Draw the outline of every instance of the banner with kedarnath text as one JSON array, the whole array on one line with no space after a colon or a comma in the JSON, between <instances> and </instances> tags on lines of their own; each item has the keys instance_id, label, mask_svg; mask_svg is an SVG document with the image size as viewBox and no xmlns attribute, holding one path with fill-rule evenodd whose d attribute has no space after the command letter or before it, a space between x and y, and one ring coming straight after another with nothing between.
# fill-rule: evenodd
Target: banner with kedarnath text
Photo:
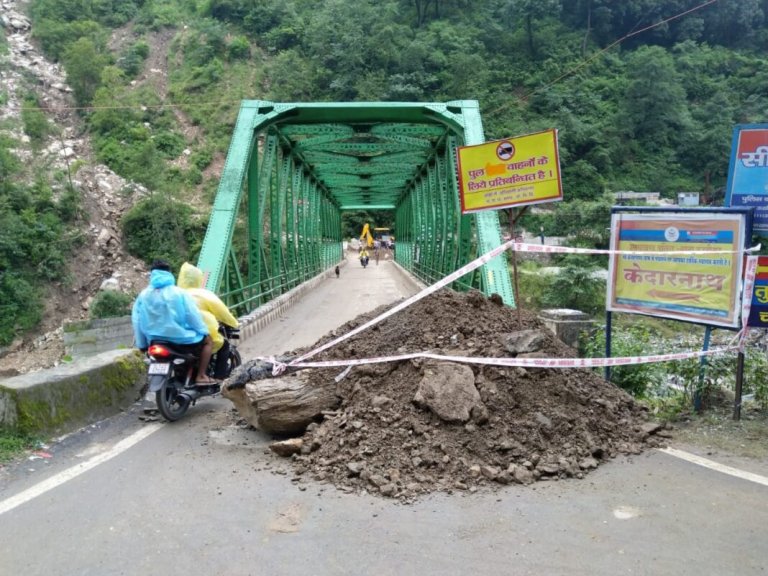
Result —
<instances>
[{"instance_id":1,"label":"banner with kedarnath text","mask_svg":"<svg viewBox=\"0 0 768 576\"><path fill-rule=\"evenodd\" d=\"M741 251L744 247L747 215L743 214L714 213L688 214L641 214L613 213L611 225L611 245L614 250L659 252L660 254L615 254L610 257L607 310L644 314L718 326L739 327L739 293L743 262ZM732 251L732 253L675 255L661 254L666 251Z\"/></svg>"}]
</instances>

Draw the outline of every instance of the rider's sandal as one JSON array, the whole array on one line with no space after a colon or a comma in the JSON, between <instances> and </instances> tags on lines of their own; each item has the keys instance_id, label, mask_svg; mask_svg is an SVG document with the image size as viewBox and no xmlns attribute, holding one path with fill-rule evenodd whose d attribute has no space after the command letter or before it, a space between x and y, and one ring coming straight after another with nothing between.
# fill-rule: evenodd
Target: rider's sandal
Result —
<instances>
[{"instance_id":1,"label":"rider's sandal","mask_svg":"<svg viewBox=\"0 0 768 576\"><path fill-rule=\"evenodd\" d=\"M218 381L209 377L206 376L205 379L200 380L196 380L195 383L196 386L209 386L214 385L218 383Z\"/></svg>"}]
</instances>

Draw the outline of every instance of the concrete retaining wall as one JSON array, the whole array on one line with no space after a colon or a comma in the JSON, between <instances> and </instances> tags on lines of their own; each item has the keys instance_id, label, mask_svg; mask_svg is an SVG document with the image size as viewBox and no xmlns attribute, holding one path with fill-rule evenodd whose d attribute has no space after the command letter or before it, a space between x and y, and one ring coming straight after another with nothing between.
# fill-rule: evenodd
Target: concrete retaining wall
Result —
<instances>
[{"instance_id":1,"label":"concrete retaining wall","mask_svg":"<svg viewBox=\"0 0 768 576\"><path fill-rule=\"evenodd\" d=\"M129 349L133 347L133 332L130 316L118 317L92 320L88 321L64 324L64 339L65 353L74 359L78 359L95 355L103 352L122 348Z\"/></svg>"},{"instance_id":2,"label":"concrete retaining wall","mask_svg":"<svg viewBox=\"0 0 768 576\"><path fill-rule=\"evenodd\" d=\"M0 426L25 432L62 433L116 413L137 400L146 380L146 366L138 351L114 350L83 359L76 363L16 376L0 381Z\"/></svg>"}]
</instances>

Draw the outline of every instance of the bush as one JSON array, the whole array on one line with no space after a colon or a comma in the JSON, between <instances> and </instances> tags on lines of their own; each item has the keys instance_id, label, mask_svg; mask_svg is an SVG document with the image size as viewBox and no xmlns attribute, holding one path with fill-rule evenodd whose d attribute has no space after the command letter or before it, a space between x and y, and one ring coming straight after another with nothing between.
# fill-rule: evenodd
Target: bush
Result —
<instances>
[{"instance_id":1,"label":"bush","mask_svg":"<svg viewBox=\"0 0 768 576\"><path fill-rule=\"evenodd\" d=\"M605 281L594 276L596 268L582 267L568 264L554 278L548 289L541 296L541 306L551 308L567 308L579 310L593 315L605 309Z\"/></svg>"},{"instance_id":2,"label":"bush","mask_svg":"<svg viewBox=\"0 0 768 576\"><path fill-rule=\"evenodd\" d=\"M158 152L166 159L173 159L178 157L184 149L186 144L184 138L179 134L167 131L165 131L158 134L154 137L155 146Z\"/></svg>"},{"instance_id":3,"label":"bush","mask_svg":"<svg viewBox=\"0 0 768 576\"><path fill-rule=\"evenodd\" d=\"M211 149L206 148L193 152L190 159L191 163L201 171L208 167L211 163L213 159L213 155Z\"/></svg>"},{"instance_id":4,"label":"bush","mask_svg":"<svg viewBox=\"0 0 768 576\"><path fill-rule=\"evenodd\" d=\"M247 60L250 56L250 45L247 39L243 36L235 36L227 47L227 53L229 61L236 60Z\"/></svg>"},{"instance_id":5,"label":"bush","mask_svg":"<svg viewBox=\"0 0 768 576\"><path fill-rule=\"evenodd\" d=\"M114 290L103 290L98 293L94 299L90 309L90 318L94 319L116 317L130 315L134 298L128 294Z\"/></svg>"},{"instance_id":6,"label":"bush","mask_svg":"<svg viewBox=\"0 0 768 576\"><path fill-rule=\"evenodd\" d=\"M33 148L38 149L41 147L46 137L50 132L50 128L46 116L39 108L39 103L35 96L24 99L24 107L22 111L22 118L24 131L30 139Z\"/></svg>"},{"instance_id":7,"label":"bush","mask_svg":"<svg viewBox=\"0 0 768 576\"><path fill-rule=\"evenodd\" d=\"M126 249L133 255L149 263L156 259L165 259L177 268L185 261L193 260L191 247L199 246L203 232L197 222L193 221L191 208L187 205L172 199L168 196L157 194L136 204L122 219L122 226Z\"/></svg>"},{"instance_id":8,"label":"bush","mask_svg":"<svg viewBox=\"0 0 768 576\"><path fill-rule=\"evenodd\" d=\"M123 70L128 77L135 77L142 70L144 63L148 56L149 52L149 45L144 41L139 41L124 52L117 62L118 66Z\"/></svg>"},{"instance_id":9,"label":"bush","mask_svg":"<svg viewBox=\"0 0 768 576\"><path fill-rule=\"evenodd\" d=\"M519 292L516 296L518 303L527 309L537 310L542 308L541 299L543 294L550 290L554 279L554 275L543 273L535 262L527 261L518 264L518 284ZM513 272L510 266L510 277Z\"/></svg>"},{"instance_id":10,"label":"bush","mask_svg":"<svg viewBox=\"0 0 768 576\"><path fill-rule=\"evenodd\" d=\"M0 316L0 345L6 345L12 342L17 332L27 330L36 326L42 318L42 305L39 293L30 282L17 273L4 272L0 276Z\"/></svg>"},{"instance_id":11,"label":"bush","mask_svg":"<svg viewBox=\"0 0 768 576\"><path fill-rule=\"evenodd\" d=\"M40 444L40 440L33 436L23 432L6 428L0 428L0 465L10 461L24 452Z\"/></svg>"},{"instance_id":12,"label":"bush","mask_svg":"<svg viewBox=\"0 0 768 576\"><path fill-rule=\"evenodd\" d=\"M183 179L185 183L189 185L196 186L202 184L203 180L203 176L201 172L194 166L185 172L184 171Z\"/></svg>"},{"instance_id":13,"label":"bush","mask_svg":"<svg viewBox=\"0 0 768 576\"><path fill-rule=\"evenodd\" d=\"M635 365L611 367L611 381L615 384L636 397L644 397L649 389L658 388L664 377L665 365L648 363ZM640 356L654 354L653 334L648 328L642 325L630 325L612 331L611 357ZM582 340L583 354L588 357L605 358L605 329L601 328Z\"/></svg>"}]
</instances>

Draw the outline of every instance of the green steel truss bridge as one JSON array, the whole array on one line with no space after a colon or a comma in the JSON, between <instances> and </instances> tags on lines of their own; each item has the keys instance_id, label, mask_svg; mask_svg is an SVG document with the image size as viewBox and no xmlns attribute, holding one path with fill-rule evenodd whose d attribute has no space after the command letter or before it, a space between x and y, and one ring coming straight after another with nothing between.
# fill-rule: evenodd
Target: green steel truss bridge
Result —
<instances>
[{"instance_id":1,"label":"green steel truss bridge","mask_svg":"<svg viewBox=\"0 0 768 576\"><path fill-rule=\"evenodd\" d=\"M456 147L485 142L477 101L455 101L444 103L280 103L247 99L242 102L197 266L208 274L207 287L217 293L240 314L247 313L339 263L342 258L341 213L348 210L391 210L395 211L396 262L429 285L501 243L501 232L497 212L491 211L462 216L457 184ZM454 289L478 288L487 294L498 293L507 305L516 305L504 254L453 284Z\"/></svg>"}]
</instances>

